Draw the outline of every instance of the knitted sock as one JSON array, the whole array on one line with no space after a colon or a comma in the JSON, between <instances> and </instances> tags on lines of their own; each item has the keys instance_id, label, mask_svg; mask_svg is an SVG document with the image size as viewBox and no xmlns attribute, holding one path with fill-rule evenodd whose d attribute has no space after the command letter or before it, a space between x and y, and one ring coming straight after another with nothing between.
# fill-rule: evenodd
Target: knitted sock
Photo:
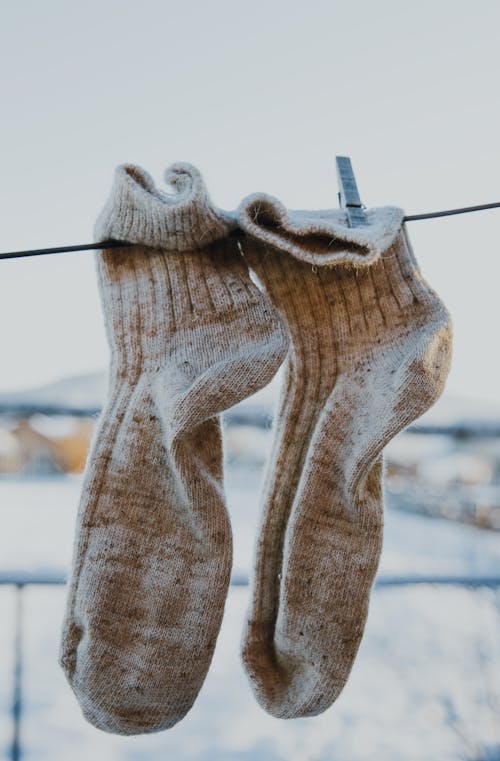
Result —
<instances>
[{"instance_id":1,"label":"knitted sock","mask_svg":"<svg viewBox=\"0 0 500 761\"><path fill-rule=\"evenodd\" d=\"M231 221L211 206L201 176L189 165L175 164L165 177L177 190L175 197L158 191L145 171L129 165L117 169L113 193L97 224L98 239L113 238L137 243L135 247L107 250L97 256L98 279L111 355L111 369L108 396L87 466L77 523L77 532L60 660L86 718L98 728L125 735L165 729L179 721L192 705L207 673L221 622L230 575L232 543L224 496L219 413L263 386L273 377L287 350L288 335L276 311L250 280L247 267L232 238L228 237Z\"/></svg>"},{"instance_id":2,"label":"knitted sock","mask_svg":"<svg viewBox=\"0 0 500 761\"><path fill-rule=\"evenodd\" d=\"M267 196L253 196L240 205L240 226L248 233L243 252L290 329L291 341L275 432L275 439L264 490L264 506L257 546L251 606L243 640L243 662L259 703L276 717L288 718L315 715L329 707L343 688L359 646L368 609L368 601L381 550L383 515L382 484L382 450L391 438L431 406L441 394L449 366L451 343L450 319L444 305L421 277L404 229L401 210L388 208L368 211L368 227L348 229L343 212L288 213L278 201Z\"/></svg>"}]
</instances>

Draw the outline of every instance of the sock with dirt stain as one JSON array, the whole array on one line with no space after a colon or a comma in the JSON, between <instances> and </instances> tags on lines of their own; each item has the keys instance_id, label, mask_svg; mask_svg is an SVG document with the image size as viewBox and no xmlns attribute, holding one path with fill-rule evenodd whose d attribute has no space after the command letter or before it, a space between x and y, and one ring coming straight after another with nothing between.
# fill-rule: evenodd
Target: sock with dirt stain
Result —
<instances>
[{"instance_id":1,"label":"sock with dirt stain","mask_svg":"<svg viewBox=\"0 0 500 761\"><path fill-rule=\"evenodd\" d=\"M248 236L242 246L247 260L290 329L291 339L275 433L274 445L267 473L250 608L243 640L242 660L259 703L272 715L283 718L317 715L337 698L350 672L364 629L370 593L381 550L383 515L382 482L382 450L389 440L433 404L441 393L449 368L451 341L450 319L444 305L420 275L402 221L402 211L391 207L367 211L368 226L350 229L342 212L288 212L276 199L260 194L241 202L239 223Z\"/></svg>"},{"instance_id":2,"label":"sock with dirt stain","mask_svg":"<svg viewBox=\"0 0 500 761\"><path fill-rule=\"evenodd\" d=\"M157 189L146 172L129 164L117 169L113 192L95 227L100 240L112 238L137 244L123 249L108 249L97 255L98 280L111 356L109 391L87 464L77 522L77 530L60 657L61 663L86 718L99 729L121 734L147 733L171 727L190 710L207 673L221 622L231 570L232 542L224 495L219 413L259 389L272 378L286 354L289 336L276 310L250 280L248 269L230 233L235 222L211 205L200 175L191 165L175 164L165 175L177 192L172 196Z\"/></svg>"}]
</instances>

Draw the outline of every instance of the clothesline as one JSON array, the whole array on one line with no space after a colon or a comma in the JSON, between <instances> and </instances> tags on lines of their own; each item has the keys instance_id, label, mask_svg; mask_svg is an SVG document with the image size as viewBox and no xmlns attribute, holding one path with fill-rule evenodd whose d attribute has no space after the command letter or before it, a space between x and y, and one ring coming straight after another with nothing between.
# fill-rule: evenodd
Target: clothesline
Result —
<instances>
[{"instance_id":1,"label":"clothesline","mask_svg":"<svg viewBox=\"0 0 500 761\"><path fill-rule=\"evenodd\" d=\"M113 240L56 247L43 248L30 250L0 253L0 260L4 260L11 259L54 254L115 248L121 248L133 245L132 243ZM403 219L404 222L416 221L443 217L478 211L500 208L500 202L493 202L491 203L459 208L411 215L407 215ZM238 235L238 231L234 234Z\"/></svg>"}]
</instances>

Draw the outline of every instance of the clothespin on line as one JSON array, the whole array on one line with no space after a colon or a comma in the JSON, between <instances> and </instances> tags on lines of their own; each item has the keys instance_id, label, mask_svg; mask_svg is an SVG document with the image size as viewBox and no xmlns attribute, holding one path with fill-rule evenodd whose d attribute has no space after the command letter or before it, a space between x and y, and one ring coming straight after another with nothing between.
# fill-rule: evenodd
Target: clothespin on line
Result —
<instances>
[{"instance_id":1,"label":"clothespin on line","mask_svg":"<svg viewBox=\"0 0 500 761\"><path fill-rule=\"evenodd\" d=\"M340 207L346 209L349 227L361 227L367 225L367 219L360 198L350 158L343 156L336 156L336 166L339 190L339 201Z\"/></svg>"}]
</instances>

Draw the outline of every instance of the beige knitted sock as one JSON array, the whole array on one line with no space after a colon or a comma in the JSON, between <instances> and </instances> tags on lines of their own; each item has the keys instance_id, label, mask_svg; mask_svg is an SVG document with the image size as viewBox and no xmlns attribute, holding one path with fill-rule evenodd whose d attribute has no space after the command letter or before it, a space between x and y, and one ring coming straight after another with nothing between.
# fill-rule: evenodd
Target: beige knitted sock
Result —
<instances>
[{"instance_id":1,"label":"beige knitted sock","mask_svg":"<svg viewBox=\"0 0 500 761\"><path fill-rule=\"evenodd\" d=\"M134 166L119 167L112 195L97 224L98 239L114 238L139 244L131 248L105 251L97 256L98 279L111 355L109 393L87 466L77 524L77 533L60 660L86 718L98 728L126 735L169 728L184 716L193 703L208 671L220 625L230 576L232 543L224 496L220 423L217 414L267 384L286 354L288 335L276 311L250 280L247 268L230 234L231 221L212 207L199 173L190 165L175 164L165 176L178 192L174 197L157 190L148 174Z\"/></svg>"},{"instance_id":2,"label":"beige knitted sock","mask_svg":"<svg viewBox=\"0 0 500 761\"><path fill-rule=\"evenodd\" d=\"M440 396L449 368L451 341L450 319L444 305L421 277L402 223L402 211L390 208L368 211L368 227L349 230L342 212L288 213L278 201L266 196L253 196L240 205L240 224L248 234L243 252L290 328L291 343L266 483L249 616L243 640L243 662L260 705L275 716L285 718L315 715L326 709L338 696L349 674L363 631L370 593L381 550L383 515L382 484L382 449L392 437L420 415Z\"/></svg>"}]
</instances>

